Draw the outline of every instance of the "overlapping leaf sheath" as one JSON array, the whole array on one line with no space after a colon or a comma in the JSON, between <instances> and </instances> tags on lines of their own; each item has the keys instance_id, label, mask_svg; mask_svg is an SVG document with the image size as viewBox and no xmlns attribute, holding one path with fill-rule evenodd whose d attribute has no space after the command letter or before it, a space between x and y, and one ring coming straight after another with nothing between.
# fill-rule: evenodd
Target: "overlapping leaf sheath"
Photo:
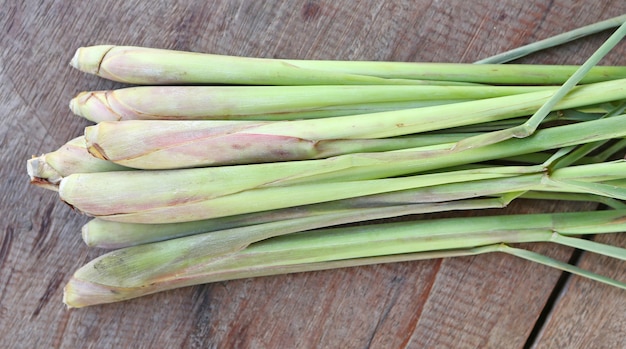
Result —
<instances>
[{"instance_id":1,"label":"overlapping leaf sheath","mask_svg":"<svg viewBox=\"0 0 626 349\"><path fill-rule=\"evenodd\" d=\"M64 300L71 308L119 301L174 288L204 283L250 277L384 262L389 261L420 259L419 252L443 252L428 255L429 259L446 256L446 252L459 251L457 255L472 254L461 250L502 243L537 242L552 242L573 246L585 241L568 236L583 234L620 232L626 228L623 209L614 211L475 217L393 223L324 230L293 234L268 239L249 245L239 245L238 235L246 240L246 231L254 235L255 229L263 229L263 225L208 233L122 249L100 256L76 271L64 290ZM624 254L624 249L601 245L598 252ZM498 251L490 249L481 252Z\"/></svg>"},{"instance_id":2,"label":"overlapping leaf sheath","mask_svg":"<svg viewBox=\"0 0 626 349\"><path fill-rule=\"evenodd\" d=\"M128 222L159 223L196 220L340 199L437 184L449 179L442 175L432 175L427 182L425 178L412 181L402 177L396 186L385 182L377 186L364 180L402 175L488 160L600 140L626 136L626 129L620 126L626 121L626 115L541 130L531 137L520 139L511 139L497 144L455 152L449 148L434 149L427 147L409 150L364 154L352 154L320 160L301 161L179 170L114 172L70 175L62 180L59 193L62 199L87 214ZM466 174L457 176L454 181L467 181L473 178ZM302 184L297 193L293 184Z\"/></svg>"},{"instance_id":3,"label":"overlapping leaf sheath","mask_svg":"<svg viewBox=\"0 0 626 349\"><path fill-rule=\"evenodd\" d=\"M166 119L189 120L209 119L258 120L289 120L347 115L411 108L502 96L553 89L554 87L532 86L354 86L331 85L327 86L149 86L133 87L115 90L83 92L70 101L70 107L74 113L95 122L143 119Z\"/></svg>"},{"instance_id":4,"label":"overlapping leaf sheath","mask_svg":"<svg viewBox=\"0 0 626 349\"><path fill-rule=\"evenodd\" d=\"M245 227L262 224L273 222L282 222L279 230L275 227L262 231L256 229L248 232L244 229L240 230L249 240L242 240L251 243L271 236L343 224L418 214L449 211L494 208L502 208L518 195L499 194L513 187L505 179L499 189L489 188L484 181L481 194L494 194L495 197L481 198L470 200L444 200L428 199L427 196L437 196L433 192L426 194L426 190L399 193L399 198L392 204L382 195L375 195L363 198L341 200L317 204L292 207L270 211L222 217L198 221L158 224L125 223L94 218L82 227L83 241L89 246L112 249L137 245L214 231ZM455 197L468 197L467 193L458 192ZM515 189L528 187L527 183L518 185ZM445 190L445 184L435 189ZM396 193L385 194L392 197Z\"/></svg>"},{"instance_id":5,"label":"overlapping leaf sheath","mask_svg":"<svg viewBox=\"0 0 626 349\"><path fill-rule=\"evenodd\" d=\"M78 48L70 64L82 71L116 81L135 84L159 85L164 84L211 84L215 83L245 85L326 85L330 84L347 85L419 84L432 83L454 84L460 82L519 85L561 84L576 70L577 66L551 65L511 65L432 63L302 60L287 60L240 57L127 46L102 45ZM626 77L626 67L595 67L582 82L586 83Z\"/></svg>"},{"instance_id":6,"label":"overlapping leaf sheath","mask_svg":"<svg viewBox=\"0 0 626 349\"><path fill-rule=\"evenodd\" d=\"M99 157L129 167L144 169L165 169L310 159L321 158L342 154L395 149L396 144L378 149L369 141L351 141L347 140L392 137L510 118L527 115L540 106L552 95L553 91L542 91L438 106L322 119L287 121L225 121L221 120L201 121L141 121L103 122L87 128L85 134L90 152ZM556 105L555 109L571 108L626 98L626 80L616 80L578 87ZM409 143L401 147L408 148L413 146Z\"/></svg>"},{"instance_id":7,"label":"overlapping leaf sheath","mask_svg":"<svg viewBox=\"0 0 626 349\"><path fill-rule=\"evenodd\" d=\"M86 144L84 136L80 136L71 140L55 151L27 160L27 172L33 184L51 189L56 190L62 178L74 173L106 172L110 171L131 170L131 169L114 163L97 158L90 154L87 150Z\"/></svg>"}]
</instances>

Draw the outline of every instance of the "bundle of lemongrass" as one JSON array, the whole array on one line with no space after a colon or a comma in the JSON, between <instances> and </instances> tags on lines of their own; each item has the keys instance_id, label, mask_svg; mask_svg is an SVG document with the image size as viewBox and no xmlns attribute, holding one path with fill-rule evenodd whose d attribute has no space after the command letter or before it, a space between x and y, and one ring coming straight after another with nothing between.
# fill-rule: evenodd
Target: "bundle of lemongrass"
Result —
<instances>
[{"instance_id":1,"label":"bundle of lemongrass","mask_svg":"<svg viewBox=\"0 0 626 349\"><path fill-rule=\"evenodd\" d=\"M495 252L505 252L626 289L622 283L508 244L549 241L626 260L626 250L576 237L580 235L626 231L626 161L614 160L626 146L626 68L595 65L626 34L625 15L549 39L475 64L280 60L234 57L133 47L99 46L80 48L72 60L73 67L113 80L145 86L81 93L69 103L73 112L97 123L56 151L28 160L28 171L33 183L57 191L63 201L94 219L82 227L83 238L87 245L115 249L80 268L66 285L64 300L70 308L118 301L173 288L228 279L379 263ZM336 228L342 224L423 213L503 207L516 198L594 201L612 208L604 211L408 221ZM619 28L582 66L500 65L504 61L619 24Z\"/></svg>"}]
</instances>

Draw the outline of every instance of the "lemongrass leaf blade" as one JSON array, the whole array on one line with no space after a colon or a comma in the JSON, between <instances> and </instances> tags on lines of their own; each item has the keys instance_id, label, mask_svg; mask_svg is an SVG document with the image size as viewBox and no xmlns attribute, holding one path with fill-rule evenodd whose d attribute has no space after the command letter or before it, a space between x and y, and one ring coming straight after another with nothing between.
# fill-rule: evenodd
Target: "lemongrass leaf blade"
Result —
<instances>
[{"instance_id":1,"label":"lemongrass leaf blade","mask_svg":"<svg viewBox=\"0 0 626 349\"><path fill-rule=\"evenodd\" d=\"M534 133L543 120L548 114L584 77L606 54L626 36L626 22L624 22L573 74L557 90L524 124L505 130L495 131L491 134L481 135L461 141L454 148L461 149L468 147L476 147L491 143L496 143L513 137L522 138L527 137Z\"/></svg>"},{"instance_id":2,"label":"lemongrass leaf blade","mask_svg":"<svg viewBox=\"0 0 626 349\"><path fill-rule=\"evenodd\" d=\"M622 15L585 26L538 41L492 56L480 60L475 62L477 64L497 64L504 63L526 56L535 52L560 45L615 27L617 27L626 22L626 15Z\"/></svg>"},{"instance_id":3,"label":"lemongrass leaf blade","mask_svg":"<svg viewBox=\"0 0 626 349\"><path fill-rule=\"evenodd\" d=\"M515 248L505 245L501 245L500 251L509 254L537 263L561 270L569 273L587 278L611 286L626 290L626 283L603 276L581 268L540 254L519 248Z\"/></svg>"},{"instance_id":4,"label":"lemongrass leaf blade","mask_svg":"<svg viewBox=\"0 0 626 349\"><path fill-rule=\"evenodd\" d=\"M621 260L626 260L626 249L596 242L590 240L570 237L555 233L552 239L553 242L589 252L598 254Z\"/></svg>"}]
</instances>

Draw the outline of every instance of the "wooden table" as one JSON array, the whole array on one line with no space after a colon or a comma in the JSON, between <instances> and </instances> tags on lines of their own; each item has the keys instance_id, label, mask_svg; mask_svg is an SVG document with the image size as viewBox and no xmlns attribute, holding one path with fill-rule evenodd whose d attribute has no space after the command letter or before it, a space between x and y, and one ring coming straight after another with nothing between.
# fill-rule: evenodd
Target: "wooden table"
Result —
<instances>
[{"instance_id":1,"label":"wooden table","mask_svg":"<svg viewBox=\"0 0 626 349\"><path fill-rule=\"evenodd\" d=\"M0 10L1 41L0 66L1 211L0 270L0 347L5 348L266 348L402 348L591 348L626 348L626 292L501 254L363 267L242 280L184 288L116 304L69 310L61 302L63 286L75 269L103 252L84 247L78 230L88 220L60 202L55 194L29 185L24 162L33 155L53 150L80 133L89 123L71 114L66 104L78 91L114 88L123 86L70 69L68 62L77 46L107 43L146 46L247 56L322 59L469 62L602 19L626 13L624 0L602 1L487 1L407 1L322 0L318 1L134 1L23 1L3 1ZM580 266L626 281L626 264L588 254L576 255L571 249L539 244L532 249L565 261L574 258ZM609 34L605 33L521 60L526 63L581 64ZM590 209L590 205L518 202L504 211L512 213ZM626 46L623 42L602 63L625 65ZM626 234L617 234L601 240L626 247Z\"/></svg>"}]
</instances>

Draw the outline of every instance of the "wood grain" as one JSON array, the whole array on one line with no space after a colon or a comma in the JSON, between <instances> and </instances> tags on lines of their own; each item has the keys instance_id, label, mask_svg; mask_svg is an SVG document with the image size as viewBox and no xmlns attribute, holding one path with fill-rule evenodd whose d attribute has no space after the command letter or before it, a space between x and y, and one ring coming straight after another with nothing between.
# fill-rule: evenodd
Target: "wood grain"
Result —
<instances>
[{"instance_id":1,"label":"wood grain","mask_svg":"<svg viewBox=\"0 0 626 349\"><path fill-rule=\"evenodd\" d=\"M30 156L53 150L80 133L89 123L71 115L66 104L77 92L123 86L74 71L67 64L77 46L109 43L146 46L246 56L321 59L469 62L542 38L626 12L624 1L498 1L340 1L145 1L132 0L70 2L29 0L25 1L0 1L0 109L1 181L0 203L2 236L0 242L0 348L230 348L315 348L422 348L431 347L478 348L523 348L561 273L545 267L498 254L452 259L401 263L241 280L184 288L122 303L68 311L61 302L62 288L74 269L103 252L85 247L80 239L79 228L88 220L57 200L56 194L29 186L24 163ZM620 343L626 293L578 278L570 279L536 345L542 348L562 347L583 348L597 342L606 347ZM580 64L607 35L602 34L521 60L527 63ZM547 203L519 203L503 211L511 213L575 210L590 206ZM624 279L624 265L585 255L582 266ZM530 248L566 261L573 251L544 244ZM622 44L606 57L603 64L624 64L626 45ZM615 235L612 242L624 246L624 235Z\"/></svg>"},{"instance_id":2,"label":"wood grain","mask_svg":"<svg viewBox=\"0 0 626 349\"><path fill-rule=\"evenodd\" d=\"M623 332L626 327L626 305L624 291L603 285L596 285L585 278L572 277L562 292L559 300L551 314L544 329L538 339L534 348L554 348L563 347L586 348L626 348L626 337ZM592 254L584 253L578 265L585 269L619 280L626 280L626 262ZM593 240L615 246L626 247L626 235L611 235L596 236Z\"/></svg>"}]
</instances>

